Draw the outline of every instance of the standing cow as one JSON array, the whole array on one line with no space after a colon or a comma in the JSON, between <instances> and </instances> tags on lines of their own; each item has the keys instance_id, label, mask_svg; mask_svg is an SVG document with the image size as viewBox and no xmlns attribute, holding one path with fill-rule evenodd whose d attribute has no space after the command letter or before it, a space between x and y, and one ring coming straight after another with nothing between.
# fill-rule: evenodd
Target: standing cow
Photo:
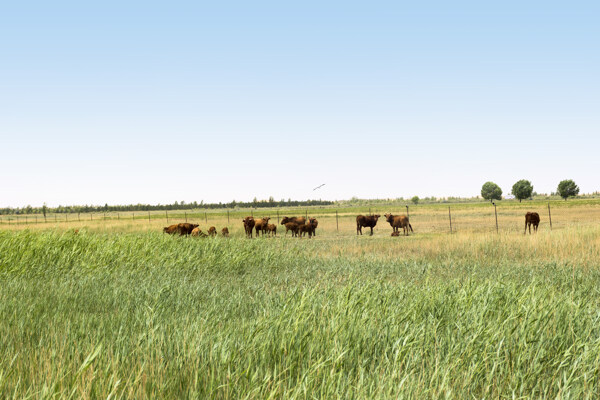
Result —
<instances>
[{"instance_id":1,"label":"standing cow","mask_svg":"<svg viewBox=\"0 0 600 400\"><path fill-rule=\"evenodd\" d=\"M362 227L369 227L371 231L370 234L372 237L373 233L373 229L376 225L379 217L381 216L379 215L373 215L369 216L359 215L356 217L357 229L357 235L362 235Z\"/></svg>"},{"instance_id":2,"label":"standing cow","mask_svg":"<svg viewBox=\"0 0 600 400\"><path fill-rule=\"evenodd\" d=\"M266 218L256 219L255 222L255 226L256 234L257 238L259 236L259 232L263 234L263 237L267 232L267 228L270 217L264 217Z\"/></svg>"},{"instance_id":3,"label":"standing cow","mask_svg":"<svg viewBox=\"0 0 600 400\"><path fill-rule=\"evenodd\" d=\"M529 232L531 235L531 225L535 226L534 227L534 232L537 232L539 223L540 223L540 218L538 213L536 212L527 212L525 216L525 230L524 234L528 233L527 232L527 228L529 227Z\"/></svg>"},{"instance_id":4,"label":"standing cow","mask_svg":"<svg viewBox=\"0 0 600 400\"><path fill-rule=\"evenodd\" d=\"M248 216L242 220L246 234L249 238L252 238L252 232L255 225L255 221L253 217L252 216Z\"/></svg>"},{"instance_id":5,"label":"standing cow","mask_svg":"<svg viewBox=\"0 0 600 400\"><path fill-rule=\"evenodd\" d=\"M412 227L407 216L403 215L397 216L387 213L389 214L385 214L386 221L389 222L393 229L393 231L399 231L399 228L402 228L405 236L408 236L408 231L414 232Z\"/></svg>"}]
</instances>

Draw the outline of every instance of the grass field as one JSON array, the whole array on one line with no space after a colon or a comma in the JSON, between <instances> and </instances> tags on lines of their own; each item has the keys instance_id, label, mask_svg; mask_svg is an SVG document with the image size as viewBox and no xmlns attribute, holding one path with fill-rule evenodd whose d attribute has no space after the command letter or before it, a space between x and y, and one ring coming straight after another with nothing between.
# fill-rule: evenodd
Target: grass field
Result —
<instances>
[{"instance_id":1,"label":"grass field","mask_svg":"<svg viewBox=\"0 0 600 400\"><path fill-rule=\"evenodd\" d=\"M592 202L553 204L553 231L543 213L545 203L499 207L500 234L496 234L493 208L489 204L452 206L456 234L448 234L447 206L410 207L411 221L417 233L409 237L389 238L391 228L381 220L374 236L356 237L353 216L366 210L345 210L337 228L332 210L311 210L320 220L318 236L314 240L282 238L243 239L241 224L231 225L233 238L202 239L171 237L159 232L165 221L107 221L3 227L0 235L0 398L345 398L600 398L600 204ZM524 211L538 207L543 220L538 235L522 235ZM226 215L215 213L207 225L226 226Z\"/></svg>"}]
</instances>

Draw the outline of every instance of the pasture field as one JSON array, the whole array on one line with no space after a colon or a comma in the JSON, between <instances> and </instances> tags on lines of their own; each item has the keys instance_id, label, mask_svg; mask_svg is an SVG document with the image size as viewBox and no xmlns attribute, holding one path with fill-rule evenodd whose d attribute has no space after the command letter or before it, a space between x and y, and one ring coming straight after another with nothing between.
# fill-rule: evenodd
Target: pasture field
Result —
<instances>
[{"instance_id":1,"label":"pasture field","mask_svg":"<svg viewBox=\"0 0 600 400\"><path fill-rule=\"evenodd\" d=\"M269 238L243 239L241 223L229 225L233 237L201 239L163 235L160 230L166 221L107 221L3 227L0 231L0 398L222 398L226 399L303 398L552 398L595 399L600 397L600 205L596 202L553 204L553 228L550 232L543 203L498 207L500 233L496 235L493 208L489 204L452 206L456 233L448 235L447 206L410 207L414 236L390 238L391 228L381 219L373 236L355 237L354 215L365 210L347 210L337 224L331 210L308 212L320 220L316 239ZM524 211L538 211L542 218L539 234L523 236ZM224 226L224 214L215 213L207 225Z\"/></svg>"}]
</instances>

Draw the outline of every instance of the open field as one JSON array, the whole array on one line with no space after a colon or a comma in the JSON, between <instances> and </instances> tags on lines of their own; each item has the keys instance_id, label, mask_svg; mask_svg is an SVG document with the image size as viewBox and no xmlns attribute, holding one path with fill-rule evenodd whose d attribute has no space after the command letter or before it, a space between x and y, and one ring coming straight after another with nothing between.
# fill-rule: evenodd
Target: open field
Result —
<instances>
[{"instance_id":1,"label":"open field","mask_svg":"<svg viewBox=\"0 0 600 400\"><path fill-rule=\"evenodd\" d=\"M352 207L340 208L330 207L230 210L206 210L137 212L133 213L54 214L48 215L46 223L42 223L43 219L42 215L16 216L1 216L0 221L0 229L11 230L53 230L82 229L92 232L106 233L113 232L125 233L159 231L166 225L182 222L198 223L205 233L209 226L220 228L227 226L233 235L243 236L243 227L241 221L247 215L258 217L270 216L272 223L277 224L278 217L297 215L315 216L319 221L319 232L329 238L356 235L356 215L361 214L377 213L381 215L390 212L394 214L406 214L406 207L397 206ZM600 199L546 202L542 201L529 201L521 203L514 201L497 202L499 230L503 232L522 233L524 228L524 214L528 211L537 211L541 216L540 230L549 230L548 204L550 204L553 229L593 226L600 225ZM494 208L489 202L476 203L409 205L410 222L417 233L450 233L449 208L451 213L453 232L496 232ZM391 228L382 217L375 229L375 235L389 235ZM279 232L284 227L278 226Z\"/></svg>"},{"instance_id":2,"label":"open field","mask_svg":"<svg viewBox=\"0 0 600 400\"><path fill-rule=\"evenodd\" d=\"M159 232L166 220L136 221L115 220L22 226L1 226L0 239L0 398L229 398L600 398L600 204L591 202L552 204L553 230L549 231L546 203L498 206L500 233L496 235L493 208L490 204L452 206L454 235L448 234L447 207L434 205L410 207L411 221L416 233L408 237L390 238L391 227L380 219L375 236L356 237L353 217L366 209L343 210L338 229L331 209L311 210L320 220L318 235L314 240L285 238L244 240L241 223L231 224L233 238L196 239L166 236ZM538 235L522 236L524 211L538 211L543 219ZM215 212L207 225L226 226L226 214ZM372 209L381 214L389 210Z\"/></svg>"}]
</instances>

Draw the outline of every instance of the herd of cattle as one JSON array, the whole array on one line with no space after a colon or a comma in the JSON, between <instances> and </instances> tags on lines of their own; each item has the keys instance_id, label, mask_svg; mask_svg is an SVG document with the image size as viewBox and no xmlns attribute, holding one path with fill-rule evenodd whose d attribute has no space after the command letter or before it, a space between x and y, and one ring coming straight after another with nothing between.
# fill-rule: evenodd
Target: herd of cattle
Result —
<instances>
[{"instance_id":1,"label":"herd of cattle","mask_svg":"<svg viewBox=\"0 0 600 400\"><path fill-rule=\"evenodd\" d=\"M293 237L297 237L301 238L307 234L309 238L316 236L316 230L318 226L318 222L316 218L308 218L308 222L305 217L282 217L281 224L286 228L285 235L291 231ZM248 237L252 238L254 230L257 237L261 234L270 236L277 234L277 225L269 223L270 217L255 219L251 215L242 220L245 232ZM190 235L196 237L202 237L217 236L217 227L211 226L205 234L200 228L198 224L180 223L163 228L163 232L169 234ZM400 228L402 228L404 236L408 236L409 232L414 232L407 215L393 215L388 213L384 215L385 219L389 223L393 230L391 236L400 236ZM358 215L356 218L356 225L357 235L362 235L362 227L370 228L370 235L373 235L373 229L376 225L381 215ZM527 212L525 218L525 234L529 226L529 233L531 233L532 224L536 233L540 220L539 214L535 212ZM229 237L229 231L227 227L223 227L221 231L222 237Z\"/></svg>"}]
</instances>

